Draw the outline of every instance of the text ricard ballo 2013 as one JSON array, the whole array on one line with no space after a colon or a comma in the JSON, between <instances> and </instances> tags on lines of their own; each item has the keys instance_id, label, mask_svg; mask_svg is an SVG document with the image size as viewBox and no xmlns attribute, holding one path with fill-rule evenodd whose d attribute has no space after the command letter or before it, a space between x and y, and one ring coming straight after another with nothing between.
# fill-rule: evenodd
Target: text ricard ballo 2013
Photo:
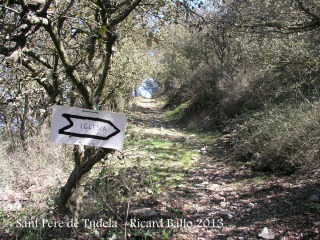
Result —
<instances>
[{"instance_id":1,"label":"text ricard ballo 2013","mask_svg":"<svg viewBox=\"0 0 320 240\"><path fill-rule=\"evenodd\" d=\"M224 224L222 219L209 218L197 219L190 220L182 218L174 219L163 219L143 221L143 220L132 218L127 221L127 225L132 228L189 228L193 227L214 228L222 228ZM72 219L68 221L56 221L45 219L39 219L37 218L32 220L22 220L20 219L15 222L15 226L19 228L36 228L40 227L44 228L46 227L53 228L72 227L76 228L82 226L82 227L97 228L117 228L118 224L117 220L107 219L89 220L91 219L83 219L77 222Z\"/></svg>"}]
</instances>

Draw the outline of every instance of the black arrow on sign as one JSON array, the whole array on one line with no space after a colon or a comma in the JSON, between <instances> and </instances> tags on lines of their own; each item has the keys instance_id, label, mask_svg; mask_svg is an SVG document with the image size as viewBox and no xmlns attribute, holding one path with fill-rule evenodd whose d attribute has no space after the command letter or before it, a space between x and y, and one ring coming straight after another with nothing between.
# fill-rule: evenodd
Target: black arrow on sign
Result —
<instances>
[{"instance_id":1,"label":"black arrow on sign","mask_svg":"<svg viewBox=\"0 0 320 240\"><path fill-rule=\"evenodd\" d=\"M85 138L89 138L101 140L107 140L116 135L119 133L120 133L120 129L117 128L111 121L99 118L90 117L82 116L67 114L66 113L61 115L64 117L68 120L69 123L70 124L60 129L59 130L59 134L62 134L76 137ZM89 134L88 134L69 132L64 131L71 128L74 126L74 122L70 119L72 118L75 119L88 120L98 122L106 123L110 125L114 130L115 131L106 136L100 136Z\"/></svg>"}]
</instances>

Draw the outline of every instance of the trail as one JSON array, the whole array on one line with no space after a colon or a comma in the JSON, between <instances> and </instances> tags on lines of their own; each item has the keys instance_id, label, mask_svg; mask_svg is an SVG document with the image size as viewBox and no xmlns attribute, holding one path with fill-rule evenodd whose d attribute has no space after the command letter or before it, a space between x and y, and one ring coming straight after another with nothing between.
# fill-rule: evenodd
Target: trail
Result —
<instances>
[{"instance_id":1,"label":"trail","mask_svg":"<svg viewBox=\"0 0 320 240\"><path fill-rule=\"evenodd\" d=\"M36 239L43 234L45 239L70 236L67 239L118 239L137 240L197 240L218 239L223 240L272 239L291 240L295 239L316 240L320 239L320 172L312 169L304 174L299 173L288 176L279 176L251 171L249 163L231 161L230 153L231 135L212 132L201 133L188 131L169 121L166 117L168 113L163 108L164 103L159 100L137 98L131 110L127 112L128 124L123 152L117 152L97 164L91 171L91 179L87 186L84 198L83 219L115 219L119 225L112 229L101 227L91 228L81 225L77 230L70 228L49 228L47 232L40 228L14 228L15 220L27 216L42 219L48 208L49 201L56 195L56 191L67 178L71 171L70 159L59 153L73 148L58 145L54 151L44 136L39 143L33 145L38 147L29 152L28 159L21 157L25 152L14 152L12 156L21 160L6 161L2 160L2 175L14 180L9 185L4 176L2 180L3 191L0 195L0 239L17 239L23 236L29 239ZM141 223L141 226L130 226L131 218ZM42 154L43 149L47 149L45 161L37 156ZM14 172L9 172L12 165Z\"/></svg>"},{"instance_id":2,"label":"trail","mask_svg":"<svg viewBox=\"0 0 320 240\"><path fill-rule=\"evenodd\" d=\"M307 200L310 195L319 188L318 175L306 182L297 176L277 176L255 173L244 163L232 164L228 161L228 149L225 145L228 141L228 135L215 135L214 133L198 134L181 130L177 127L163 120L161 106L157 101L148 99L138 99L131 121L132 128L128 132L136 143L128 147L125 154L132 157L141 159L145 167L152 167L161 186L159 193L154 194L152 198L146 200L147 206L157 212L157 216L147 220L154 221L161 219L172 219L171 225L166 228L171 236L167 239L281 239L318 239L320 220L318 216L320 209L315 210L314 214L307 214L306 210L315 205Z\"/></svg>"}]
</instances>

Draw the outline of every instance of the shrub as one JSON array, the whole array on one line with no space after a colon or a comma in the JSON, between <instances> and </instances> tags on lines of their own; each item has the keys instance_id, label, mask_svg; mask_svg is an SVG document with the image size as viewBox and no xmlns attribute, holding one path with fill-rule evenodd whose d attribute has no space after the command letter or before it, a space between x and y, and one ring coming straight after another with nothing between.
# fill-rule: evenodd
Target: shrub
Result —
<instances>
[{"instance_id":1,"label":"shrub","mask_svg":"<svg viewBox=\"0 0 320 240\"><path fill-rule=\"evenodd\" d=\"M241 144L236 145L237 153L251 153L251 158L254 169L282 173L290 173L299 168L308 169L320 166L320 131L319 108L319 101L314 103L305 102L291 105L286 104L274 105L267 107L265 111L250 115L251 118L243 125L244 127L238 136L241 136Z\"/></svg>"}]
</instances>

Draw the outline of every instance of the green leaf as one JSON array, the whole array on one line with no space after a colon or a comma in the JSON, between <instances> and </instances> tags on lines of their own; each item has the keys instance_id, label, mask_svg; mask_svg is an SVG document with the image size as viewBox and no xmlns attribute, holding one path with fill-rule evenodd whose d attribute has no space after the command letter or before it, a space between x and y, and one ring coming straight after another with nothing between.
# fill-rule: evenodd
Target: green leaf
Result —
<instances>
[{"instance_id":1,"label":"green leaf","mask_svg":"<svg viewBox=\"0 0 320 240\"><path fill-rule=\"evenodd\" d=\"M106 28L104 27L100 27L102 28L99 28L98 32L102 35L104 35L106 32Z\"/></svg>"}]
</instances>

